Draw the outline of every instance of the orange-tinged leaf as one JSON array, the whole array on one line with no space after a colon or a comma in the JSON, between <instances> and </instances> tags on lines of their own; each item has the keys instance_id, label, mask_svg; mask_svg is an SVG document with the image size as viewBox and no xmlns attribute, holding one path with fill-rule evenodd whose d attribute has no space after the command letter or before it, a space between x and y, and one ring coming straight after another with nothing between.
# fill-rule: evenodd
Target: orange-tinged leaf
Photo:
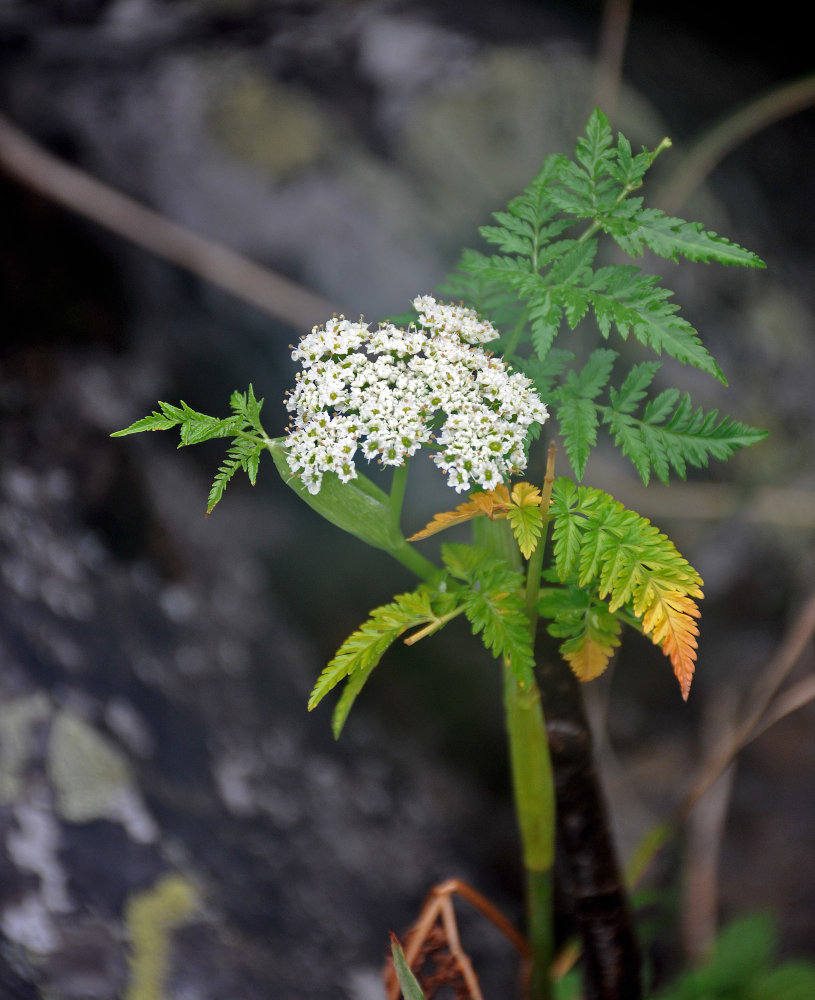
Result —
<instances>
[{"instance_id":1,"label":"orange-tinged leaf","mask_svg":"<svg viewBox=\"0 0 815 1000\"><path fill-rule=\"evenodd\" d=\"M516 541L525 558L529 558L536 547L542 529L541 490L526 481L514 484L511 495L505 484L499 484L495 489L471 494L467 500L452 511L437 513L425 528L406 539L411 542L421 540L448 528L480 516L486 516L493 520L509 518Z\"/></svg>"},{"instance_id":2,"label":"orange-tinged leaf","mask_svg":"<svg viewBox=\"0 0 815 1000\"><path fill-rule=\"evenodd\" d=\"M594 679L604 672L613 653L614 646L598 643L586 635L582 644L578 649L563 654L564 658L580 681L586 682Z\"/></svg>"},{"instance_id":3,"label":"orange-tinged leaf","mask_svg":"<svg viewBox=\"0 0 815 1000\"><path fill-rule=\"evenodd\" d=\"M553 490L555 526L553 532L556 568L562 581L575 573L581 588L596 584L598 597L608 601L608 611L614 614L626 609L636 618L641 629L671 661L683 698L687 699L695 668L698 630L696 619L701 616L695 600L703 597L701 577L676 549L672 542L645 518L625 508L611 496L593 488L575 486L569 480L557 480Z\"/></svg>"},{"instance_id":4,"label":"orange-tinged leaf","mask_svg":"<svg viewBox=\"0 0 815 1000\"><path fill-rule=\"evenodd\" d=\"M699 630L695 620L700 617L700 612L695 602L685 594L672 591L661 592L654 588L654 599L642 619L643 632L656 644L661 646L663 653L669 657L681 689L683 699L687 700L695 668Z\"/></svg>"},{"instance_id":5,"label":"orange-tinged leaf","mask_svg":"<svg viewBox=\"0 0 815 1000\"><path fill-rule=\"evenodd\" d=\"M479 492L471 495L468 500L458 506L455 510L436 514L433 519L420 531L409 537L407 541L418 541L453 526L481 516L486 516L493 520L506 517L511 504L508 487L500 483L494 490Z\"/></svg>"}]
</instances>

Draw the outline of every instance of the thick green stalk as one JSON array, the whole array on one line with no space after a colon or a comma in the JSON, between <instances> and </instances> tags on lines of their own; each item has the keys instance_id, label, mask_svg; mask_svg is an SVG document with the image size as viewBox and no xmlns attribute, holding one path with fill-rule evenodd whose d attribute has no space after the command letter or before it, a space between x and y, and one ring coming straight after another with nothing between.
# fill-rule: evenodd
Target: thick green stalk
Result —
<instances>
[{"instance_id":1,"label":"thick green stalk","mask_svg":"<svg viewBox=\"0 0 815 1000\"><path fill-rule=\"evenodd\" d=\"M505 665L503 671L504 702L515 807L521 843L526 889L527 936L532 958L528 997L532 1000L548 1000L551 994L550 971L553 954L552 884L555 842L555 797L553 776L539 689L536 683L522 686L510 668ZM473 526L476 543L520 568L520 555L507 521L480 519Z\"/></svg>"},{"instance_id":2,"label":"thick green stalk","mask_svg":"<svg viewBox=\"0 0 815 1000\"><path fill-rule=\"evenodd\" d=\"M555 841L555 800L553 776L538 684L522 688L510 668L504 667L504 701L516 815L521 839L526 885L527 934L532 957L529 993L531 1000L546 1000L550 995L550 971L553 953L552 883Z\"/></svg>"},{"instance_id":3,"label":"thick green stalk","mask_svg":"<svg viewBox=\"0 0 815 1000\"><path fill-rule=\"evenodd\" d=\"M438 567L409 544L406 540L402 539L399 543L387 548L388 553L422 580L429 581L438 571Z\"/></svg>"}]
</instances>

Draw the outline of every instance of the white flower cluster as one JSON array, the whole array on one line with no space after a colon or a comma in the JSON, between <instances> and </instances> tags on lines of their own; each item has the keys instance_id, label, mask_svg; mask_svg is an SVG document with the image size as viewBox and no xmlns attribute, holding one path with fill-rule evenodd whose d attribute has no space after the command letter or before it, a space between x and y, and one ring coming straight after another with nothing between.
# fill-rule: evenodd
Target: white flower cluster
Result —
<instances>
[{"instance_id":1,"label":"white flower cluster","mask_svg":"<svg viewBox=\"0 0 815 1000\"><path fill-rule=\"evenodd\" d=\"M430 295L414 299L420 325L402 329L387 323L372 331L364 324L337 317L303 337L291 356L304 366L286 403L294 417L287 436L287 461L313 495L319 492L324 473L334 471L344 483L356 477L354 458L358 448L367 460L377 458L381 464L399 466L424 444L434 442L433 462L448 475L448 485L462 493L474 484L489 490L526 466L523 443L530 424L545 422L549 413L524 375L510 372L505 364L480 346L499 336L493 327L468 308L436 302Z\"/></svg>"}]
</instances>

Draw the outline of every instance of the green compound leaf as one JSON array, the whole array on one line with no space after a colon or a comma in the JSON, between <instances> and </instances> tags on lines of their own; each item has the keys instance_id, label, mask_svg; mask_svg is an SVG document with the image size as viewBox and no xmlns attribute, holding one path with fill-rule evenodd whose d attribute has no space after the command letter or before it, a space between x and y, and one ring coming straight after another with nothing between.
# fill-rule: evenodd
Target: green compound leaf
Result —
<instances>
[{"instance_id":1,"label":"green compound leaf","mask_svg":"<svg viewBox=\"0 0 815 1000\"><path fill-rule=\"evenodd\" d=\"M251 384L246 394L234 392L231 398L232 418L217 418L194 410L183 401L177 406L159 401L160 410L111 435L117 437L146 431L167 430L180 427L180 447L201 443L209 440L227 437L234 438L227 451L227 456L216 475L208 497L207 516L221 499L228 484L239 468L246 472L252 484L256 482L259 460L268 440L260 422L260 411L264 400L256 400Z\"/></svg>"},{"instance_id":2,"label":"green compound leaf","mask_svg":"<svg viewBox=\"0 0 815 1000\"><path fill-rule=\"evenodd\" d=\"M497 658L505 658L522 686L531 685L534 660L529 621L523 597L524 577L513 570L502 560L491 557L483 550L472 546L447 544L442 547L442 558L452 576L467 584L463 599L464 612L470 623L474 634L479 634L486 648Z\"/></svg>"},{"instance_id":3,"label":"green compound leaf","mask_svg":"<svg viewBox=\"0 0 815 1000\"><path fill-rule=\"evenodd\" d=\"M541 509L541 494L540 489L526 482L520 482L513 487L511 497L512 502L507 511L507 517L520 552L528 560L536 548L542 532L543 520Z\"/></svg>"},{"instance_id":4,"label":"green compound leaf","mask_svg":"<svg viewBox=\"0 0 815 1000\"><path fill-rule=\"evenodd\" d=\"M767 431L754 428L725 416L720 417L717 410L705 412L700 408L694 409L689 394L681 395L678 389L665 390L647 403L641 415L636 413L659 366L653 363L634 366L619 391L610 389L610 406L597 408L615 443L632 462L646 485L653 470L661 482L668 484L671 468L680 478L685 479L688 465L698 468L707 466L709 459L725 460L738 450L763 440L767 435Z\"/></svg>"},{"instance_id":5,"label":"green compound leaf","mask_svg":"<svg viewBox=\"0 0 815 1000\"><path fill-rule=\"evenodd\" d=\"M219 469L209 493L206 512L208 516L222 498L227 485L237 471L244 470L253 486L256 482L260 457L265 447L263 442L247 438L236 438L228 450L226 460Z\"/></svg>"},{"instance_id":6,"label":"green compound leaf","mask_svg":"<svg viewBox=\"0 0 815 1000\"><path fill-rule=\"evenodd\" d=\"M666 355L700 369L726 384L725 377L691 324L681 316L670 291L662 286L658 277L630 264L594 268L600 237L613 238L630 256L640 257L645 249L668 259L763 267L758 256L705 229L701 224L667 216L662 211L644 206L642 198L634 195L655 159L671 143L666 139L652 150L633 153L629 142L619 133L615 141L607 116L595 109L576 147L575 158L549 157L529 187L502 212L494 213L494 224L480 231L499 251L490 257L470 252L463 257L462 270L478 281L489 284L500 294L501 288L514 293L526 312L526 330L517 327L509 343L517 354L525 334L539 360L545 361L564 327L572 329L591 312L604 339L614 331L625 339L630 335L660 355ZM586 403L587 396L571 396L563 411L574 469L581 473L596 432L597 410ZM631 441L627 446L636 454L639 443ZM589 443L581 443L582 433L588 433Z\"/></svg>"},{"instance_id":7,"label":"green compound leaf","mask_svg":"<svg viewBox=\"0 0 815 1000\"><path fill-rule=\"evenodd\" d=\"M613 326L624 340L632 332L638 341L659 355L665 353L681 362L699 368L726 385L726 380L719 367L703 345L696 331L690 323L678 314L679 307L672 300L673 293L660 285L657 276L647 274L631 264L601 268L596 272L587 291L601 334L607 338Z\"/></svg>"},{"instance_id":8,"label":"green compound leaf","mask_svg":"<svg viewBox=\"0 0 815 1000\"><path fill-rule=\"evenodd\" d=\"M421 628L421 632L405 639L409 643L438 630L457 613L455 595L423 583L414 591L398 595L389 603L372 610L368 619L344 641L335 655L321 673L311 693L308 704L309 711L316 707L337 684L348 678L348 682L334 713L332 724L334 735L338 738L355 699L388 648L408 630Z\"/></svg>"},{"instance_id":9,"label":"green compound leaf","mask_svg":"<svg viewBox=\"0 0 815 1000\"><path fill-rule=\"evenodd\" d=\"M196 411L183 402L178 406L159 401L160 412L154 412L122 430L112 433L112 438L147 431L167 430L180 426L180 447L198 443L215 438L230 436L240 428L241 421L233 417L224 419L213 417Z\"/></svg>"},{"instance_id":10,"label":"green compound leaf","mask_svg":"<svg viewBox=\"0 0 815 1000\"><path fill-rule=\"evenodd\" d=\"M110 437L120 437L131 434L149 431L161 431L171 429L179 424L179 420L174 412L175 408L166 403L158 402L162 412L153 411L152 414L138 420L126 428L112 433Z\"/></svg>"},{"instance_id":11,"label":"green compound leaf","mask_svg":"<svg viewBox=\"0 0 815 1000\"><path fill-rule=\"evenodd\" d=\"M704 229L701 224L670 217L656 209L643 209L632 219L615 219L604 227L626 253L633 257L640 256L645 248L666 259L677 260L681 257L697 262L715 262L725 265L735 265L762 268L766 266L757 255L724 238Z\"/></svg>"},{"instance_id":12,"label":"green compound leaf","mask_svg":"<svg viewBox=\"0 0 815 1000\"><path fill-rule=\"evenodd\" d=\"M613 364L617 356L616 352L606 349L598 349L593 351L588 361L579 374L573 370L569 371L565 382L551 393L554 402L567 454L577 479L582 478L591 448L596 444L598 425L598 406L594 401L608 383Z\"/></svg>"},{"instance_id":13,"label":"green compound leaf","mask_svg":"<svg viewBox=\"0 0 815 1000\"><path fill-rule=\"evenodd\" d=\"M621 626L619 618L608 610L607 606L596 594L572 584L566 587L542 588L537 608L542 617L550 620L547 629L553 637L564 639L559 648L564 658L581 681L588 681L600 675L606 668L615 648L619 645Z\"/></svg>"},{"instance_id":14,"label":"green compound leaf","mask_svg":"<svg viewBox=\"0 0 815 1000\"><path fill-rule=\"evenodd\" d=\"M571 220L557 219L558 207L552 200L553 181L565 158L556 154L545 160L540 171L520 196L510 201L506 211L494 213L494 218L500 225L481 227L480 232L485 241L496 245L503 254L514 254L529 261L533 270L537 269L541 250L565 231L571 224Z\"/></svg>"},{"instance_id":15,"label":"green compound leaf","mask_svg":"<svg viewBox=\"0 0 815 1000\"><path fill-rule=\"evenodd\" d=\"M448 277L438 290L449 301L461 301L481 314L490 316L496 329L512 330L521 319L524 309L522 304L513 290L493 277L481 278L478 273L478 262L484 259L483 255L473 250L463 250L458 271Z\"/></svg>"}]
</instances>

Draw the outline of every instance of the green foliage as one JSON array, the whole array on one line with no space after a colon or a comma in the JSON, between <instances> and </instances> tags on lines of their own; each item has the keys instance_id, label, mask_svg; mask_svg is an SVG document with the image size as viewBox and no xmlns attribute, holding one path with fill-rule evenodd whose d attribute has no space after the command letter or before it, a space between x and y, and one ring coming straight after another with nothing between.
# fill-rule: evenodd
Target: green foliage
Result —
<instances>
[{"instance_id":1,"label":"green foliage","mask_svg":"<svg viewBox=\"0 0 815 1000\"><path fill-rule=\"evenodd\" d=\"M390 496L364 475L345 483L328 471L315 495L291 472L284 438L269 438L260 422L261 405L250 384L247 394L232 393L230 417L218 418L168 403L114 436L179 427L181 447L217 438L231 439L209 495L207 513L219 502L235 473L242 469L254 484L262 451L268 450L284 482L331 523L395 557L424 581L376 609L343 643L317 679L309 700L310 710L343 683L331 725L338 738L356 698L389 648L400 638L410 646L463 614L487 650L504 664L505 703L524 860L529 872L545 876L552 861L554 803L541 790L552 783L546 736L534 674L533 640L537 615L543 615L565 658L582 681L598 676L618 645L622 622L632 623L668 655L686 699L694 670L701 579L663 533L602 491L555 478L552 448L542 489L524 482L476 492L454 510L437 515L411 542L469 520L481 545L441 545L442 568L437 568L403 537L399 524L408 466L394 470ZM602 427L647 484L653 474L663 482L760 441L766 434L714 411L704 412L676 387L651 392L661 364L652 360L634 364L620 383L612 384L618 352L604 342L633 339L652 353L698 368L726 385L722 371L658 277L636 263L610 264L606 247L638 261L647 252L668 260L763 267L757 256L695 223L665 215L635 195L655 159L670 143L636 153L621 134L614 138L605 115L593 112L573 157L550 156L525 191L480 230L491 252L466 251L443 291L472 305L503 332L489 347L527 374L553 412L574 474L581 479ZM658 1000L806 1000L815 994L815 967L795 962L772 969L772 928L759 918L733 925L723 933L709 964L683 978ZM392 952L399 982L407 1000L423 999L396 941ZM594 326L594 343L564 350L557 338L588 325ZM579 979L572 973L553 986L556 1000L570 1000L579 994ZM549 972L551 941L536 944L533 975ZM532 926L548 925L547 903L530 896ZM553 537L550 568L542 569L549 526Z\"/></svg>"},{"instance_id":2,"label":"green foliage","mask_svg":"<svg viewBox=\"0 0 815 1000\"><path fill-rule=\"evenodd\" d=\"M503 560L492 558L482 550L469 545L446 545L441 548L446 570L431 583L422 584L416 590L398 595L389 603L373 609L365 622L345 640L320 675L311 693L308 705L310 711L343 680L347 682L331 720L335 737L339 736L355 700L373 670L393 643L410 632L404 640L408 646L436 632L455 617L465 614L474 634L480 634L485 646L496 656L506 659L521 682L529 685L532 681L533 658L529 622L522 596L523 576L509 568Z\"/></svg>"},{"instance_id":3,"label":"green foliage","mask_svg":"<svg viewBox=\"0 0 815 1000\"><path fill-rule=\"evenodd\" d=\"M389 603L372 610L368 619L344 641L335 655L321 673L311 693L308 704L309 711L317 706L328 692L344 679L349 678L349 684L335 710L332 725L335 736L339 736L356 696L389 647L408 630L422 628L422 635L428 635L442 627L455 613L456 597L445 593L440 587L423 584L413 591L398 595Z\"/></svg>"},{"instance_id":4,"label":"green foliage","mask_svg":"<svg viewBox=\"0 0 815 1000\"><path fill-rule=\"evenodd\" d=\"M682 478L686 479L686 465L706 467L709 456L724 461L737 450L765 439L767 432L749 427L726 416L720 418L716 410L706 413L700 408L694 409L689 396L674 388L663 391L645 405L640 416L635 413L645 397L646 391L659 367L659 363L643 363L633 367L619 390L609 389L610 405L597 408L602 420L607 424L615 442L636 467L644 483L648 484L652 467L660 481L667 485L671 469Z\"/></svg>"},{"instance_id":5,"label":"green foliage","mask_svg":"<svg viewBox=\"0 0 815 1000\"><path fill-rule=\"evenodd\" d=\"M497 224L481 227L481 236L498 251L488 255L468 249L459 261L459 275L447 284L507 332L500 343L534 381L543 399L554 404L569 460L578 479L582 476L601 421L647 483L652 469L665 482L671 470L684 477L687 465L704 466L710 457L723 458L763 438L764 433L713 413L705 415L674 389L645 402L645 393L659 365L652 363L636 366L619 391L611 389L609 405L597 401L609 382L615 351L595 350L581 370L567 369L574 356L552 345L565 328L571 331L591 315L602 338L632 336L650 350L696 367L726 384L723 373L658 277L633 264L596 266L603 235L636 259L646 250L666 259L762 267L758 256L694 223L671 217L634 196L656 156L671 143L634 154L628 141L620 134L615 142L606 116L595 110L577 147L574 161L559 155L549 157L526 190L493 218ZM634 411L644 403L641 417Z\"/></svg>"},{"instance_id":6,"label":"green foliage","mask_svg":"<svg viewBox=\"0 0 815 1000\"><path fill-rule=\"evenodd\" d=\"M498 658L506 659L521 685L531 685L534 662L529 621L522 595L524 584L523 576L509 567L505 561L491 556L483 550L472 546L451 544L442 547L442 558L451 575L466 584L463 594L463 609L475 635L480 633L485 646Z\"/></svg>"},{"instance_id":7,"label":"green foliage","mask_svg":"<svg viewBox=\"0 0 815 1000\"><path fill-rule=\"evenodd\" d=\"M712 411L707 413L700 408L694 409L689 396L672 387L645 402L647 391L661 366L659 362L645 362L633 366L619 389L608 385L617 353L609 349L595 349L580 372L569 370L562 384L549 388L549 397L554 405L568 458L577 477L582 479L591 449L596 443L600 422L607 426L614 442L634 465L646 486L653 470L662 483L668 483L671 470L683 479L687 477L687 464L697 468L706 467L710 457L725 460L738 450L764 439L767 431L755 429ZM608 387L608 405L598 402L597 398Z\"/></svg>"},{"instance_id":8,"label":"green foliage","mask_svg":"<svg viewBox=\"0 0 815 1000\"><path fill-rule=\"evenodd\" d=\"M654 1000L811 1000L815 995L815 963L800 961L791 961L774 966L775 934L772 920L764 914L756 914L734 921L721 932L710 959L704 966L687 973L668 989L657 994Z\"/></svg>"},{"instance_id":9,"label":"green foliage","mask_svg":"<svg viewBox=\"0 0 815 1000\"><path fill-rule=\"evenodd\" d=\"M572 583L567 586L542 588L537 607L541 616L549 620L547 629L552 636L564 640L560 646L560 652L567 660L579 653L589 644L598 649L598 656L605 656L604 666L613 649L619 645L621 626L620 618L608 610L607 604L591 591Z\"/></svg>"},{"instance_id":10,"label":"green foliage","mask_svg":"<svg viewBox=\"0 0 815 1000\"><path fill-rule=\"evenodd\" d=\"M395 936L391 934L391 946L395 972L404 1000L425 1000L425 996L419 983L408 965L403 949Z\"/></svg>"},{"instance_id":11,"label":"green foliage","mask_svg":"<svg viewBox=\"0 0 815 1000\"><path fill-rule=\"evenodd\" d=\"M289 466L286 454L285 439L279 438L268 442L268 447L281 478L305 503L334 525L376 548L392 552L403 540L392 509L389 496L368 477L360 474L348 483L342 483L335 473L326 473L319 493L311 494Z\"/></svg>"},{"instance_id":12,"label":"green foliage","mask_svg":"<svg viewBox=\"0 0 815 1000\"><path fill-rule=\"evenodd\" d=\"M248 475L251 483L255 484L260 456L269 441L259 420L263 400L257 400L251 384L246 394L235 391L229 400L233 415L228 418L216 418L194 410L182 401L179 407L159 401L160 410L111 435L115 437L148 431L168 430L180 426L180 447L201 443L216 438L233 437L224 462L216 475L208 497L207 510L208 515L221 499L229 482L240 468Z\"/></svg>"},{"instance_id":13,"label":"green foliage","mask_svg":"<svg viewBox=\"0 0 815 1000\"><path fill-rule=\"evenodd\" d=\"M616 355L614 351L602 349L594 350L579 375L575 370L570 370L564 383L552 391L552 395L568 457L578 478L582 477L591 448L597 443L598 408L594 401L607 384Z\"/></svg>"},{"instance_id":14,"label":"green foliage","mask_svg":"<svg viewBox=\"0 0 815 1000\"><path fill-rule=\"evenodd\" d=\"M561 580L566 580L576 573L578 585L584 587L596 581L601 598L608 597L611 611L631 603L638 615L648 597L643 594L651 578L658 576L669 588L700 596L701 578L677 551L672 542L645 518L630 510L600 489L575 485L571 480L561 476L553 485L551 512L554 524L553 531L555 567Z\"/></svg>"},{"instance_id":15,"label":"green foliage","mask_svg":"<svg viewBox=\"0 0 815 1000\"><path fill-rule=\"evenodd\" d=\"M607 117L595 110L572 158L551 155L523 193L480 230L493 252L464 251L458 273L449 279L444 292L472 303L504 333L494 347L527 373L554 413L571 467L580 480L603 427L647 485L653 473L662 482L761 440L765 433L695 405L676 387L651 393L660 362L635 363L619 385L612 384L617 351L605 345L585 353L556 346L556 338L590 320L602 340L633 337L655 352L696 367L723 381L725 377L658 277L636 264L598 264L604 238L636 260L647 251L666 259L760 267L763 263L752 253L694 223L667 216L636 194L655 159L670 143L635 153L623 135L613 136ZM475 494L453 511L438 515L412 542L464 520L507 518L523 558L535 560L535 577L526 587L510 561L467 546L442 546L443 571L439 571L405 540L398 525L405 480L390 496L363 475L345 484L328 472L318 493L311 495L289 466L284 438L270 439L260 423L261 405L250 386L247 394L232 393L230 417L218 418L169 403L117 434L179 428L181 447L215 438L231 439L210 491L206 512L213 510L238 469L255 482L261 451L268 449L284 482L324 518L369 544L390 553L426 581L420 588L379 608L343 645L316 683L310 708L341 681L346 681L333 721L338 733L356 696L388 647L402 635L409 644L462 613L493 656L507 660L522 685L533 683L529 615L542 612L576 674L586 680L602 670L619 642L620 621L634 623L669 655L685 696L693 673L701 579L657 529L604 493L557 480L547 518L537 487L521 483ZM538 601L537 593L547 519L553 522L554 568Z\"/></svg>"}]
</instances>

